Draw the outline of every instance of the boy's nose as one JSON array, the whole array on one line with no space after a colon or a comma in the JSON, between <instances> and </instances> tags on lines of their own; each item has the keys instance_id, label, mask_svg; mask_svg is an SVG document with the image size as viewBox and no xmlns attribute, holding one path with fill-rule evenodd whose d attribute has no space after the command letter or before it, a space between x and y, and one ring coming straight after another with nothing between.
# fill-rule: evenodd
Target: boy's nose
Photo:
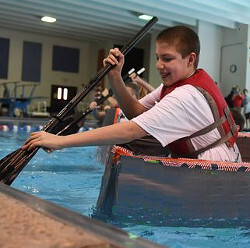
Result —
<instances>
[{"instance_id":1,"label":"boy's nose","mask_svg":"<svg viewBox=\"0 0 250 248\"><path fill-rule=\"evenodd\" d=\"M163 69L164 68L164 64L160 62L162 61L158 60L156 63L156 68L159 69Z\"/></svg>"}]
</instances>

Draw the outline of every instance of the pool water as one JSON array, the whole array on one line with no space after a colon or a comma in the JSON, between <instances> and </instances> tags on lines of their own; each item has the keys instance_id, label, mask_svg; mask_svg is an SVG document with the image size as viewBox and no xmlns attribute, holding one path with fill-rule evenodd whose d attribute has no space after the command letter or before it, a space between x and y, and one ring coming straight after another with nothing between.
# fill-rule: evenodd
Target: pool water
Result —
<instances>
[{"instance_id":1,"label":"pool water","mask_svg":"<svg viewBox=\"0 0 250 248\"><path fill-rule=\"evenodd\" d=\"M89 216L93 213L100 189L102 175L104 170L103 165L98 162L97 156L97 147L69 148L47 154L41 148L12 184L12 187L36 196L75 211L84 215ZM173 248L250 248L250 230L243 228L198 228L176 227L158 227L146 225L128 225L124 222L120 227L125 230L139 236L157 243ZM20 147L28 136L28 133L24 132L15 133L13 132L0 132L0 159Z\"/></svg>"}]
</instances>

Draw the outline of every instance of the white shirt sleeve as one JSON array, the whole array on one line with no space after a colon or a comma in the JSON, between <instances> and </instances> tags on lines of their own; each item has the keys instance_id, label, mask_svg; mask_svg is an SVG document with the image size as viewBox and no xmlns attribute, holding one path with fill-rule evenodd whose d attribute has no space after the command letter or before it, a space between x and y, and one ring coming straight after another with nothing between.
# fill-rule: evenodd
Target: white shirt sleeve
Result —
<instances>
[{"instance_id":1,"label":"white shirt sleeve","mask_svg":"<svg viewBox=\"0 0 250 248\"><path fill-rule=\"evenodd\" d=\"M161 92L162 90L163 84L162 84L152 92L148 94L139 100L140 102L145 108L150 109L155 105L155 103L160 101Z\"/></svg>"}]
</instances>

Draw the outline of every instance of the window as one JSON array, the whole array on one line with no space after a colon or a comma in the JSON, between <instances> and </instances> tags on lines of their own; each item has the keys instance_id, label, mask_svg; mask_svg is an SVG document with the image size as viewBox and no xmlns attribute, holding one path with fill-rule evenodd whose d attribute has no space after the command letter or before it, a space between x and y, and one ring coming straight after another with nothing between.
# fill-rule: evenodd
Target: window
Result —
<instances>
[{"instance_id":1,"label":"window","mask_svg":"<svg viewBox=\"0 0 250 248\"><path fill-rule=\"evenodd\" d=\"M40 82L41 72L41 62L42 44L40 43L30 42L24 41L23 46L23 52L22 71L22 79L23 81Z\"/></svg>"},{"instance_id":2,"label":"window","mask_svg":"<svg viewBox=\"0 0 250 248\"><path fill-rule=\"evenodd\" d=\"M59 46L53 46L53 53L52 70L57 71L70 72L74 73L78 73L79 71L79 59L80 49L74 48L65 47Z\"/></svg>"},{"instance_id":3,"label":"window","mask_svg":"<svg viewBox=\"0 0 250 248\"><path fill-rule=\"evenodd\" d=\"M0 38L0 78L7 79L8 77L8 71L9 53L9 46L10 40L5 38Z\"/></svg>"}]
</instances>

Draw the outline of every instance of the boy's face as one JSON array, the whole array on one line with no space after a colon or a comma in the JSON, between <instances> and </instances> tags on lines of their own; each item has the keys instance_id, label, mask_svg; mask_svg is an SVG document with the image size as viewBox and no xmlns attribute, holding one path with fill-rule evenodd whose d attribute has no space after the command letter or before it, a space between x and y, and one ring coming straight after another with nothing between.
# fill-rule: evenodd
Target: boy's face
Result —
<instances>
[{"instance_id":1,"label":"boy's face","mask_svg":"<svg viewBox=\"0 0 250 248\"><path fill-rule=\"evenodd\" d=\"M196 57L195 53L190 54L184 58L182 58L182 56L178 51L177 53L176 49L174 45L171 46L167 43L163 41L157 41L156 44L156 56L157 58L156 67L160 74L162 79L165 86L170 86L177 82L177 81L182 80L189 77L193 72L195 70L194 65L194 64Z\"/></svg>"}]
</instances>

